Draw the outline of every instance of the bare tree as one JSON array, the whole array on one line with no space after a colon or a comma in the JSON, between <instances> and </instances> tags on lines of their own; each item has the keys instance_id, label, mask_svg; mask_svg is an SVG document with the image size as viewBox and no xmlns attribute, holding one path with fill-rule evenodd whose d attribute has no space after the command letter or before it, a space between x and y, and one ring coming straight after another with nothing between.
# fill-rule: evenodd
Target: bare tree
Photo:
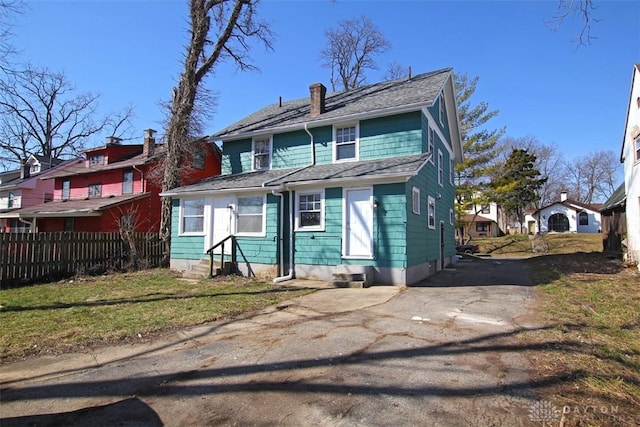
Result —
<instances>
[{"instance_id":1,"label":"bare tree","mask_svg":"<svg viewBox=\"0 0 640 427\"><path fill-rule=\"evenodd\" d=\"M333 92L339 89L348 90L360 87L366 80L365 73L366 69L378 69L373 57L385 52L391 47L390 43L367 17L363 16L361 18L341 21L335 29L330 29L325 32L327 40L327 47L321 51L320 56L323 66L331 70L331 76L330 80Z\"/></svg>"},{"instance_id":2,"label":"bare tree","mask_svg":"<svg viewBox=\"0 0 640 427\"><path fill-rule=\"evenodd\" d=\"M551 21L556 32L561 24L571 17L577 17L582 23L580 31L576 37L579 46L583 46L590 45L594 38L591 33L591 24L600 20L594 17L593 13L596 8L593 0L559 0L557 9Z\"/></svg>"},{"instance_id":3,"label":"bare tree","mask_svg":"<svg viewBox=\"0 0 640 427\"><path fill-rule=\"evenodd\" d=\"M19 0L0 0L0 69L5 70L9 63L9 58L16 52L11 40L13 38L12 27L10 23L12 15L21 14L25 6L23 1Z\"/></svg>"},{"instance_id":4,"label":"bare tree","mask_svg":"<svg viewBox=\"0 0 640 427\"><path fill-rule=\"evenodd\" d=\"M249 53L251 40L258 40L268 49L272 48L273 35L268 25L258 19L256 12L258 0L190 0L190 42L186 48L182 72L177 85L173 90L166 133L166 152L162 185L163 192L180 186L182 164L185 144L198 132L198 100L203 91L202 85L205 78L220 61L232 60L239 70L251 70L257 68L250 63ZM167 260L170 247L171 225L171 199L163 198L160 232L165 243L165 263ZM200 111L206 110L201 106Z\"/></svg>"},{"instance_id":5,"label":"bare tree","mask_svg":"<svg viewBox=\"0 0 640 427\"><path fill-rule=\"evenodd\" d=\"M621 168L620 163L612 150L593 152L577 158L568 164L567 171L566 189L571 198L583 203L590 204L596 202L602 202L610 197L617 187Z\"/></svg>"},{"instance_id":6,"label":"bare tree","mask_svg":"<svg viewBox=\"0 0 640 427\"><path fill-rule=\"evenodd\" d=\"M8 161L17 163L32 154L56 158L62 158L74 156L84 149L89 138L100 133L117 136L121 136L131 128L129 120L133 114L131 106L119 113L110 114L96 119L99 95L89 92L79 93L63 73L53 72L48 69L27 65L25 69L18 71L8 71L4 79L0 79L0 150L2 157Z\"/></svg>"},{"instance_id":7,"label":"bare tree","mask_svg":"<svg viewBox=\"0 0 640 427\"><path fill-rule=\"evenodd\" d=\"M407 67L404 67L397 63L394 62L388 65L387 70L384 76L385 81L395 80L403 78L408 77L409 71Z\"/></svg>"}]
</instances>

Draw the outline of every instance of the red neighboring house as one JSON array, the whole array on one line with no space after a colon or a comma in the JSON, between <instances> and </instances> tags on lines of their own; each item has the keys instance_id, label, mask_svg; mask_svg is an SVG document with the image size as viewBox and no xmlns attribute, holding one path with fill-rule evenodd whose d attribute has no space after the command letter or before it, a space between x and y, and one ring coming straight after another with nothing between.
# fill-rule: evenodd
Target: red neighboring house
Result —
<instances>
[{"instance_id":1,"label":"red neighboring house","mask_svg":"<svg viewBox=\"0 0 640 427\"><path fill-rule=\"evenodd\" d=\"M139 232L159 232L161 212L161 199L159 195L161 188L162 166L165 150L164 145L157 145L154 137L155 131L149 128L145 133L143 144L121 144L119 138L109 137L106 146L93 148L84 152L84 158L78 159L70 165L51 174L44 179L55 179L53 198L51 202L14 211L24 223L30 224L30 232L72 231L111 232L126 228ZM215 175L219 175L221 170L221 150L207 137L192 140L190 150L186 151L181 185L194 183Z\"/></svg>"}]
</instances>

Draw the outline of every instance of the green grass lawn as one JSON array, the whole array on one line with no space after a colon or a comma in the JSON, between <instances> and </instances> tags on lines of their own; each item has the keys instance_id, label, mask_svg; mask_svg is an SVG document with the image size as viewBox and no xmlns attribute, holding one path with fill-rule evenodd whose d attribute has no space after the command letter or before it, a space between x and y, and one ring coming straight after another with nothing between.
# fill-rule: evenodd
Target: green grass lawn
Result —
<instances>
[{"instance_id":1,"label":"green grass lawn","mask_svg":"<svg viewBox=\"0 0 640 427\"><path fill-rule=\"evenodd\" d=\"M168 270L157 269L140 272L67 280L56 283L36 285L0 291L0 323L2 330L0 337L0 359L52 352L59 352L79 347L116 342L182 327L195 325L260 309L310 291L284 289L256 280L230 277L212 280L190 281L181 280Z\"/></svg>"}]
</instances>

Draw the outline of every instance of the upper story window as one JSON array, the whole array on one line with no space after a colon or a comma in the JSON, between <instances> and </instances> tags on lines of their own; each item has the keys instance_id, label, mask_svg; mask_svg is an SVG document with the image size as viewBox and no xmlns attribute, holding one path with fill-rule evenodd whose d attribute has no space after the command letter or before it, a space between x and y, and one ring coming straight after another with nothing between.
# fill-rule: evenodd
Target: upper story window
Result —
<instances>
[{"instance_id":1,"label":"upper story window","mask_svg":"<svg viewBox=\"0 0 640 427\"><path fill-rule=\"evenodd\" d=\"M324 191L310 191L308 192L296 192L297 201L296 224L296 229L304 231L311 230L319 231L324 230L324 214L323 210L324 204Z\"/></svg>"},{"instance_id":2,"label":"upper story window","mask_svg":"<svg viewBox=\"0 0 640 427\"><path fill-rule=\"evenodd\" d=\"M490 205L488 204L481 206L481 210L480 213L485 214L490 214L491 212Z\"/></svg>"},{"instance_id":3,"label":"upper story window","mask_svg":"<svg viewBox=\"0 0 640 427\"><path fill-rule=\"evenodd\" d=\"M334 138L335 142L334 149L334 161L338 162L343 161L358 160L358 128L355 124L350 126L340 127L334 127Z\"/></svg>"},{"instance_id":4,"label":"upper story window","mask_svg":"<svg viewBox=\"0 0 640 427\"><path fill-rule=\"evenodd\" d=\"M204 150L197 150L193 152L192 159L192 166L197 169L204 169L205 167L205 154Z\"/></svg>"},{"instance_id":5,"label":"upper story window","mask_svg":"<svg viewBox=\"0 0 640 427\"><path fill-rule=\"evenodd\" d=\"M44 203L47 203L53 201L53 193L44 193L43 200Z\"/></svg>"},{"instance_id":6,"label":"upper story window","mask_svg":"<svg viewBox=\"0 0 640 427\"><path fill-rule=\"evenodd\" d=\"M414 214L420 215L420 189L416 187L412 187L412 210Z\"/></svg>"},{"instance_id":7,"label":"upper story window","mask_svg":"<svg viewBox=\"0 0 640 427\"><path fill-rule=\"evenodd\" d=\"M640 161L640 136L636 138L635 143L635 161Z\"/></svg>"},{"instance_id":8,"label":"upper story window","mask_svg":"<svg viewBox=\"0 0 640 427\"><path fill-rule=\"evenodd\" d=\"M445 106L445 102L444 95L440 95L439 106L439 120L442 126L445 122L445 110L446 112Z\"/></svg>"},{"instance_id":9,"label":"upper story window","mask_svg":"<svg viewBox=\"0 0 640 427\"><path fill-rule=\"evenodd\" d=\"M444 159L443 154L439 149L438 151L438 182L440 186L443 186L444 178Z\"/></svg>"},{"instance_id":10,"label":"upper story window","mask_svg":"<svg viewBox=\"0 0 640 427\"><path fill-rule=\"evenodd\" d=\"M585 226L589 225L588 216L589 215L585 212L580 212L579 215L579 225L584 226Z\"/></svg>"},{"instance_id":11,"label":"upper story window","mask_svg":"<svg viewBox=\"0 0 640 427\"><path fill-rule=\"evenodd\" d=\"M195 199L193 200L182 200L181 211L180 210L181 218L181 234L200 234L204 232L204 210L205 204L204 199Z\"/></svg>"},{"instance_id":12,"label":"upper story window","mask_svg":"<svg viewBox=\"0 0 640 427\"><path fill-rule=\"evenodd\" d=\"M89 164L90 166L94 166L103 165L104 163L104 154L94 154L96 155L91 155L89 158Z\"/></svg>"},{"instance_id":13,"label":"upper story window","mask_svg":"<svg viewBox=\"0 0 640 427\"><path fill-rule=\"evenodd\" d=\"M434 129L430 126L428 129L428 152L430 153L434 153L435 135Z\"/></svg>"},{"instance_id":14,"label":"upper story window","mask_svg":"<svg viewBox=\"0 0 640 427\"><path fill-rule=\"evenodd\" d=\"M451 208L449 212L450 224L453 225L454 225L455 219L454 210L452 209Z\"/></svg>"},{"instance_id":15,"label":"upper story window","mask_svg":"<svg viewBox=\"0 0 640 427\"><path fill-rule=\"evenodd\" d=\"M433 197L429 196L428 197L427 207L428 209L427 213L428 217L428 228L433 229L435 229L435 200Z\"/></svg>"},{"instance_id":16,"label":"upper story window","mask_svg":"<svg viewBox=\"0 0 640 427\"><path fill-rule=\"evenodd\" d=\"M9 192L8 197L8 208L12 208L17 207L15 194L13 192Z\"/></svg>"},{"instance_id":17,"label":"upper story window","mask_svg":"<svg viewBox=\"0 0 640 427\"><path fill-rule=\"evenodd\" d=\"M253 139L253 148L252 152L253 156L253 170L271 169L271 157L272 145L271 138L265 138L261 139Z\"/></svg>"},{"instance_id":18,"label":"upper story window","mask_svg":"<svg viewBox=\"0 0 640 427\"><path fill-rule=\"evenodd\" d=\"M454 185L455 179L455 164L453 159L450 159L450 182L453 186Z\"/></svg>"},{"instance_id":19,"label":"upper story window","mask_svg":"<svg viewBox=\"0 0 640 427\"><path fill-rule=\"evenodd\" d=\"M246 197L238 197L237 202L237 221L236 226L238 235L264 235L264 218L265 196L248 196Z\"/></svg>"},{"instance_id":20,"label":"upper story window","mask_svg":"<svg viewBox=\"0 0 640 427\"><path fill-rule=\"evenodd\" d=\"M61 199L64 200L68 200L70 197L70 181L68 180L64 180L62 183L62 190Z\"/></svg>"},{"instance_id":21,"label":"upper story window","mask_svg":"<svg viewBox=\"0 0 640 427\"><path fill-rule=\"evenodd\" d=\"M41 171L41 167L40 163L32 163L30 167L30 174L36 174L40 172Z\"/></svg>"},{"instance_id":22,"label":"upper story window","mask_svg":"<svg viewBox=\"0 0 640 427\"><path fill-rule=\"evenodd\" d=\"M101 197L102 184L100 183L96 183L92 184L89 184L88 189L88 197L91 198Z\"/></svg>"},{"instance_id":23,"label":"upper story window","mask_svg":"<svg viewBox=\"0 0 640 427\"><path fill-rule=\"evenodd\" d=\"M133 170L125 170L124 172L123 170L122 190L122 194L129 194L133 192Z\"/></svg>"}]
</instances>

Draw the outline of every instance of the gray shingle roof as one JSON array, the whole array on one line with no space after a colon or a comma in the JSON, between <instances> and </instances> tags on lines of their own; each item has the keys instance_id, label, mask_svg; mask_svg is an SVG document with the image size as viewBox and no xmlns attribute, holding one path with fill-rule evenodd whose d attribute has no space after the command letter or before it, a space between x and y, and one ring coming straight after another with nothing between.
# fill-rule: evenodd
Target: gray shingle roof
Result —
<instances>
[{"instance_id":1,"label":"gray shingle roof","mask_svg":"<svg viewBox=\"0 0 640 427\"><path fill-rule=\"evenodd\" d=\"M419 155L403 156L363 161L316 165L303 168L257 171L246 173L218 176L207 179L198 183L177 188L166 192L161 195L178 195L202 192L225 191L245 189L260 189L264 187L271 189L283 184L295 185L315 181L319 183L330 181L340 181L369 180L389 177L401 179L415 175L430 156L429 154L417 154Z\"/></svg>"},{"instance_id":2,"label":"gray shingle roof","mask_svg":"<svg viewBox=\"0 0 640 427\"><path fill-rule=\"evenodd\" d=\"M397 80L383 82L347 91L331 93L326 95L326 111L315 118L310 118L310 98L308 97L280 104L272 104L221 130L213 136L218 139L230 139L240 136L245 133L290 127L307 123L311 124L315 122L364 114L375 116L376 111L387 111L397 108L412 106L419 107L433 105L452 70L448 68L414 76L410 79L405 78Z\"/></svg>"},{"instance_id":3,"label":"gray shingle roof","mask_svg":"<svg viewBox=\"0 0 640 427\"><path fill-rule=\"evenodd\" d=\"M14 210L4 215L4 217L17 217L19 216L24 218L35 217L62 216L79 216L96 214L100 211L107 209L120 204L146 197L149 197L149 193L139 193L137 194L98 198L74 199L63 201L60 200Z\"/></svg>"}]
</instances>

